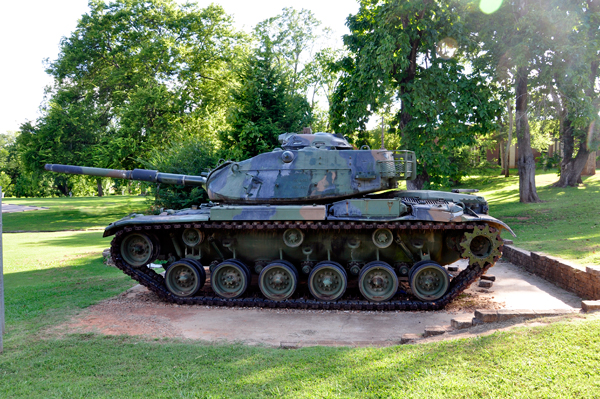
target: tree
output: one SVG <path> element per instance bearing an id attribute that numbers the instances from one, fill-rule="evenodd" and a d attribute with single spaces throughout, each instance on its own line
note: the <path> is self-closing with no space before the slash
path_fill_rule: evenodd
<path id="1" fill-rule="evenodd" d="M 155 149 L 164 149 L 181 137 L 206 131 L 224 123 L 225 110 L 229 105 L 228 88 L 232 79 L 230 64 L 238 54 L 242 36 L 234 31 L 230 19 L 219 6 L 212 5 L 202 10 L 191 4 L 179 5 L 172 0 L 119 0 L 109 3 L 99 0 L 91 0 L 89 13 L 83 15 L 74 32 L 62 40 L 59 58 L 48 65 L 47 71 L 54 79 L 54 86 L 49 89 L 41 118 L 36 123 L 22 126 L 21 140 L 26 149 L 22 159 L 30 170 L 40 170 L 46 162 L 61 162 L 92 166 L 131 169 L 140 165 L 139 161 Z"/>
<path id="2" fill-rule="evenodd" d="M 303 77 L 304 68 L 313 54 L 306 54 L 311 52 L 317 44 L 317 40 L 329 30 L 320 28 L 321 24 L 310 10 L 303 9 L 299 11 L 289 7 L 283 9 L 281 14 L 261 22 L 255 27 L 254 34 L 261 47 L 268 43 L 271 51 L 278 63 L 278 67 L 285 73 L 289 73 L 290 80 L 289 89 L 293 91 L 306 91 L 307 87 Z"/>
<path id="3" fill-rule="evenodd" d="M 600 75 L 600 33 L 597 28 L 600 23 L 600 4 L 596 1 L 587 0 L 573 2 L 568 10 L 570 14 L 576 16 L 577 25 L 568 36 L 565 45 L 555 51 L 552 55 L 552 77 L 557 94 L 554 98 L 556 102 L 561 123 L 560 132 L 564 155 L 561 164 L 560 180 L 553 185 L 557 187 L 577 186 L 581 181 L 581 174 L 591 152 L 598 148 L 599 135 L 596 125 L 600 126 L 600 119 L 598 113 L 600 106 L 600 90 L 598 86 Z M 578 153 L 574 156 L 576 148 Z"/>
<path id="4" fill-rule="evenodd" d="M 550 82 L 542 78 L 544 69 L 550 65 L 548 56 L 554 52 L 559 44 L 568 34 L 568 30 L 572 28 L 573 18 L 565 11 L 564 0 L 554 1 L 513 0 L 503 2 L 497 11 L 486 15 L 478 11 L 478 1 L 471 4 L 476 10 L 470 14 L 468 25 L 481 45 L 481 51 L 472 58 L 474 65 L 488 70 L 492 76 L 509 81 L 514 75 L 515 100 L 515 132 L 517 137 L 520 202 L 539 202 L 535 182 L 535 163 L 531 146 L 530 128 L 528 119 L 530 112 L 530 92 L 533 88 L 544 89 Z M 508 74 L 507 70 L 513 71 L 515 75 Z"/>
<path id="5" fill-rule="evenodd" d="M 231 149 L 229 155 L 236 159 L 245 159 L 263 152 L 269 151 L 278 145 L 278 136 L 283 133 L 301 130 L 303 126 L 308 126 L 311 119 L 309 105 L 304 97 L 292 90 L 289 76 L 277 63 L 268 41 L 263 48 L 258 48 L 241 69 L 239 78 L 240 86 L 232 91 L 232 95 L 235 106 L 231 108 L 228 117 L 230 128 L 221 135 L 224 147 Z"/>
<path id="6" fill-rule="evenodd" d="M 500 103 L 494 96 L 494 87 L 487 84 L 485 76 L 477 69 L 467 73 L 453 52 L 461 41 L 466 47 L 470 42 L 461 19 L 465 12 L 460 1 L 441 0 L 407 1 L 390 0 L 386 1 L 363 0 L 358 14 L 350 17 L 347 23 L 352 33 L 343 38 L 349 55 L 338 64 L 343 74 L 333 96 L 333 105 L 330 111 L 333 127 L 342 133 L 351 134 L 357 131 L 364 132 L 367 121 L 373 113 L 395 103 L 400 105 L 393 121 L 393 130 L 400 134 L 403 147 L 415 150 L 418 158 L 418 179 L 409 183 L 409 187 L 419 189 L 427 185 L 439 185 L 448 183 L 450 177 L 463 173 L 452 160 L 455 149 L 474 145 L 478 138 L 494 130 L 496 119 L 500 112 Z"/>

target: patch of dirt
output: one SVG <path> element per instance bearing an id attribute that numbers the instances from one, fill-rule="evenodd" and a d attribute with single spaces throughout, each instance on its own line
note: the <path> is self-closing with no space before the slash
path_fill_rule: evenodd
<path id="1" fill-rule="evenodd" d="M 108 299 L 88 308 L 73 319 L 66 327 L 69 333 L 86 333 L 91 332 L 109 335 L 132 335 L 171 338 L 183 337 L 182 332 L 172 324 L 170 319 L 164 315 L 171 309 L 180 305 L 164 303 L 153 293 L 140 286 L 137 286 L 114 298 Z"/>
<path id="2" fill-rule="evenodd" d="M 467 290 L 459 295 L 458 298 L 446 306 L 445 310 L 449 312 L 462 312 L 466 311 L 470 312 L 479 309 L 497 310 L 503 308 L 504 303 L 500 303 L 493 300 L 493 297 L 486 295 L 488 292 L 484 290 L 480 290 L 480 293 L 476 292 L 469 292 L 472 290 Z M 481 293 L 485 295 L 480 295 Z"/>
<path id="3" fill-rule="evenodd" d="M 75 317 L 67 324 L 54 329 L 54 333 L 97 333 L 109 335 L 119 335 L 142 336 L 149 338 L 187 338 L 181 329 L 178 320 L 195 314 L 198 310 L 198 306 L 172 304 L 161 301 L 157 295 L 138 285 L 115 297 L 101 302 L 86 309 Z M 477 309 L 500 309 L 503 305 L 496 302 L 487 294 L 468 290 L 462 294 L 451 304 L 445 310 L 450 313 L 463 312 L 471 312 Z M 323 313 L 334 312 L 354 313 L 356 311 L 280 309 L 253 309 L 277 314 L 290 313 Z M 315 334 L 313 330 L 307 329 L 302 331 L 308 335 Z M 377 311 L 364 312 L 357 313 L 382 313 Z M 237 309 L 243 313 L 246 309 Z M 201 308 L 211 308 L 205 305 Z"/>

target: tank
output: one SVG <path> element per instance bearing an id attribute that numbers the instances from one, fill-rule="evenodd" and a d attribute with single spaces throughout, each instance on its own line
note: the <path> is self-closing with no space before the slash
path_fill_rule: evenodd
<path id="1" fill-rule="evenodd" d="M 415 179 L 416 173 L 415 152 L 404 150 L 372 150 L 365 146 L 356 151 L 342 135 L 327 133 L 305 134 L 288 133 L 278 137 L 282 147 L 240 162 L 225 161 L 201 176 L 178 175 L 139 169 L 131 171 L 51 164 L 45 166 L 48 171 L 136 180 L 166 184 L 201 186 L 208 192 L 209 202 L 181 210 L 167 210 L 157 215 L 132 214 L 107 226 L 103 236 L 112 236 L 111 253 L 114 265 L 165 300 L 182 304 L 338 309 L 429 310 L 441 309 L 454 299 L 499 259 L 504 244 L 500 234 L 503 228 L 515 235 L 505 223 L 488 215 L 488 205 L 484 198 L 470 193 L 396 189 L 399 181 Z M 468 265 L 458 271 L 449 271 L 447 266 L 462 258 L 468 259 Z M 157 264 L 164 268 L 164 273 L 156 273 Z"/>

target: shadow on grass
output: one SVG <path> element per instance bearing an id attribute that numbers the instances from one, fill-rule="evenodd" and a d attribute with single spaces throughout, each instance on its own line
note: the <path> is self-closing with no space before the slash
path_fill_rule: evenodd
<path id="1" fill-rule="evenodd" d="M 104 299 L 117 295 L 135 284 L 131 279 L 116 268 L 105 265 L 102 260 L 96 256 L 92 257 L 87 256 L 70 260 L 68 266 L 32 271 L 10 273 L 4 276 L 6 321 L 9 331 L 10 327 L 21 322 L 34 321 L 33 332 L 38 331 L 40 325 L 47 324 L 48 320 L 44 320 L 43 316 L 50 312 L 57 314 L 63 310 L 67 313 L 71 313 L 73 308 L 84 308 Z"/>

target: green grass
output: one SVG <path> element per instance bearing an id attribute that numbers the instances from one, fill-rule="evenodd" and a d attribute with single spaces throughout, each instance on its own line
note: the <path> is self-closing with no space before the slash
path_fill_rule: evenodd
<path id="1" fill-rule="evenodd" d="M 595 398 L 600 391 L 600 323 L 597 319 L 574 323 L 561 323 L 544 327 L 531 328 L 474 339 L 413 346 L 356 349 L 316 347 L 291 351 L 235 345 L 209 345 L 201 343 L 170 340 L 151 341 L 125 337 L 102 337 L 94 335 L 73 335 L 60 339 L 39 340 L 32 344 L 11 350 L 0 358 L 0 391 L 7 397 L 28 397 L 231 398 L 283 397 L 288 398 L 485 398 L 510 397 L 543 398 Z"/>
<path id="2" fill-rule="evenodd" d="M 7 330 L 6 343 L 26 341 L 26 335 L 38 333 L 42 328 L 65 320 L 65 315 L 71 314 L 103 299 L 113 296 L 134 285 L 133 281 L 115 268 L 104 265 L 101 251 L 110 246 L 110 238 L 102 238 L 102 232 L 98 231 L 80 232 L 30 233 L 3 234 L 5 295 Z"/>
<path id="3" fill-rule="evenodd" d="M 38 198 L 3 198 L 3 204 L 8 204 L 32 206 L 47 207 L 49 210 L 42 210 L 3 214 L 3 228 L 4 232 L 19 231 L 51 231 L 97 229 L 104 228 L 110 223 L 123 217 L 133 212 L 143 213 L 147 208 L 145 197 L 135 196 L 108 196 L 104 197 Z"/>
<path id="4" fill-rule="evenodd" d="M 109 246 L 110 239 L 103 239 L 101 231 L 71 231 L 67 232 L 7 234 L 3 235 L 7 333 L 4 337 L 5 352 L 0 355 L 0 398 L 77 398 L 81 397 L 130 398 L 389 398 L 485 398 L 508 397 L 544 398 L 553 397 L 600 397 L 600 317 L 575 318 L 545 326 L 532 326 L 479 338 L 422 345 L 381 348 L 338 348 L 316 347 L 290 351 L 241 345 L 218 345 L 174 339 L 153 340 L 136 337 L 110 337 L 92 334 L 63 334 L 52 327 L 66 322 L 84 308 L 121 292 L 133 285 L 133 281 L 114 268 L 103 265 L 99 252 Z M 543 243 L 580 226 L 595 222 L 591 212 L 597 211 L 598 177 L 587 179 L 585 188 L 561 190 L 540 187 L 540 194 L 546 202 L 541 204 L 519 204 L 514 195 L 515 178 L 479 177 L 466 182 L 465 186 L 479 185 L 490 202 L 492 214 L 508 222 L 520 234 L 516 243 L 521 246 Z M 142 198 L 106 198 L 46 200 L 58 207 L 62 200 L 70 207 L 63 214 L 59 208 L 41 224 L 59 225 L 73 223 L 82 228 L 102 227 L 109 222 L 143 206 Z M 29 213 L 14 214 L 11 226 L 27 226 L 22 230 L 33 230 Z M 544 174 L 538 176 L 538 183 L 551 182 L 556 176 Z M 68 220 L 78 214 L 90 214 L 83 223 Z M 30 198 L 26 203 L 48 206 Z M 595 227 L 590 239 L 597 239 Z M 35 211 L 39 219 L 44 211 Z"/>
<path id="5" fill-rule="evenodd" d="M 517 238 L 513 238 L 505 231 L 502 237 L 514 239 L 515 245 L 528 250 L 543 252 L 550 255 L 567 259 L 581 265 L 600 265 L 600 174 L 583 178 L 584 185 L 574 188 L 554 188 L 550 185 L 558 180 L 556 171 L 540 172 L 535 176 L 538 195 L 543 202 L 539 203 L 525 204 L 519 202 L 518 175 L 516 170 L 511 170 L 511 177 L 495 176 L 474 176 L 464 180 L 462 187 L 480 188 L 480 194 L 489 201 L 491 215 L 507 223 L 517 233 Z"/>

